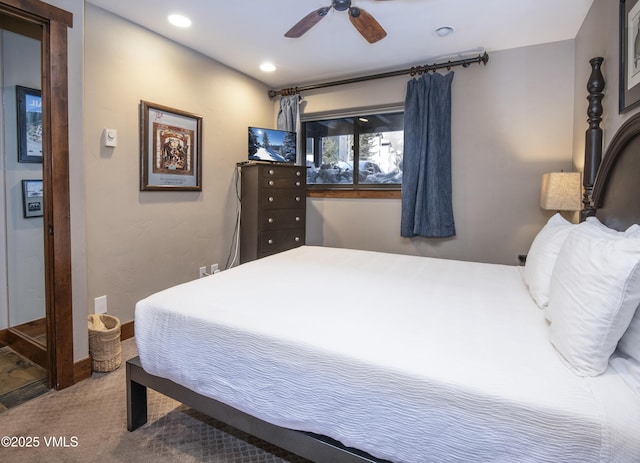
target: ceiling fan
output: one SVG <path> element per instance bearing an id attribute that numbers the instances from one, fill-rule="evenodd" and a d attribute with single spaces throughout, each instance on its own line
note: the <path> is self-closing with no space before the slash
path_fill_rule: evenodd
<path id="1" fill-rule="evenodd" d="M 338 11 L 344 11 L 348 10 L 350 21 L 362 36 L 370 43 L 374 43 L 385 37 L 387 33 L 371 14 L 360 8 L 351 6 L 351 0 L 333 0 L 330 6 L 317 9 L 303 18 L 286 33 L 285 37 L 292 38 L 296 38 L 300 37 L 327 15 L 332 8 Z"/>

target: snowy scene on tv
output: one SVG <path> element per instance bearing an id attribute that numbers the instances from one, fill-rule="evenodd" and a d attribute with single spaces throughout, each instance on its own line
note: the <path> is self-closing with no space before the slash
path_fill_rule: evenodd
<path id="1" fill-rule="evenodd" d="M 250 127 L 248 132 L 249 156 L 249 160 L 291 163 L 295 163 L 296 159 L 296 134 L 293 132 Z"/>

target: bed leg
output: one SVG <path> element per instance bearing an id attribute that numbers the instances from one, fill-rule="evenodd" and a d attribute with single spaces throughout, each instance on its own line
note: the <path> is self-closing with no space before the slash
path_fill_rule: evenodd
<path id="1" fill-rule="evenodd" d="M 136 382 L 131 379 L 131 369 L 134 367 L 127 362 L 126 367 L 127 397 L 127 427 L 128 431 L 133 431 L 145 424 L 147 421 L 147 387 Z"/>

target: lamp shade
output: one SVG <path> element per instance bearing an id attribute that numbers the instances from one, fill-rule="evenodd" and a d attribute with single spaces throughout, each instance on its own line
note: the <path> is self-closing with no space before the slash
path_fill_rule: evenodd
<path id="1" fill-rule="evenodd" d="M 557 172 L 543 174 L 540 201 L 541 208 L 546 210 L 567 211 L 576 211 L 581 209 L 581 174 L 578 172 Z"/>

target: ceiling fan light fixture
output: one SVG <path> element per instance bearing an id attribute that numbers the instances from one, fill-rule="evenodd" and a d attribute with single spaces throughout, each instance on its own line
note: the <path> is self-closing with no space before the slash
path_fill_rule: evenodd
<path id="1" fill-rule="evenodd" d="M 338 11 L 344 11 L 350 8 L 351 6 L 351 0 L 334 0 L 332 3 L 333 8 L 337 10 Z"/>
<path id="2" fill-rule="evenodd" d="M 177 27 L 186 28 L 190 27 L 192 23 L 192 21 L 187 17 L 183 15 L 177 14 L 172 14 L 168 16 L 168 21 L 173 25 Z"/>
<path id="3" fill-rule="evenodd" d="M 288 31 L 284 35 L 288 38 L 299 38 L 322 19 L 332 8 L 339 12 L 348 11 L 350 21 L 362 36 L 371 44 L 383 39 L 387 34 L 386 32 L 373 16 L 364 10 L 356 7 L 351 7 L 351 0 L 333 0 L 330 6 L 318 9 L 310 13 L 299 21 Z"/>
<path id="4" fill-rule="evenodd" d="M 454 27 L 452 26 L 444 25 L 446 26 L 442 26 L 435 28 L 433 32 L 435 36 L 440 37 L 446 37 L 454 33 L 455 31 Z"/>

